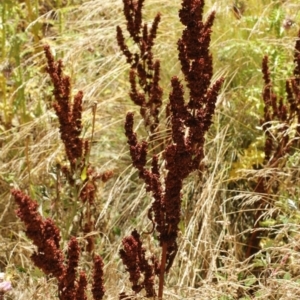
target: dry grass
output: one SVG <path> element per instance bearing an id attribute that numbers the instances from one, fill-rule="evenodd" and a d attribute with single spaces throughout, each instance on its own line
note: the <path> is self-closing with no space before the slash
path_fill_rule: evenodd
<path id="1" fill-rule="evenodd" d="M 166 279 L 165 299 L 269 299 L 279 300 L 300 298 L 299 269 L 299 213 L 281 209 L 280 214 L 286 217 L 286 221 L 267 228 L 272 233 L 273 239 L 270 247 L 262 248 L 255 260 L 243 260 L 245 236 L 251 228 L 245 216 L 258 197 L 251 191 L 251 184 L 257 176 L 270 172 L 279 180 L 285 182 L 289 197 L 298 198 L 298 190 L 294 187 L 299 181 L 288 181 L 297 165 L 283 170 L 266 170 L 254 171 L 251 167 L 237 170 L 238 180 L 231 177 L 232 162 L 243 158 L 242 152 L 262 134 L 256 129 L 262 108 L 260 96 L 262 85 L 260 69 L 263 54 L 277 48 L 283 59 L 278 68 L 285 65 L 284 60 L 292 62 L 295 27 L 279 37 L 270 32 L 265 33 L 270 12 L 274 7 L 271 1 L 247 1 L 245 15 L 238 21 L 230 11 L 231 2 L 222 1 L 206 1 L 207 13 L 214 8 L 217 12 L 212 44 L 215 66 L 215 79 L 225 75 L 226 81 L 219 99 L 215 123 L 209 134 L 206 149 L 206 162 L 207 168 L 203 174 L 193 174 L 186 180 L 183 195 L 182 221 L 180 225 L 179 250 L 174 265 Z M 25 44 L 32 49 L 38 49 L 45 43 L 49 43 L 57 56 L 63 59 L 66 72 L 72 78 L 74 95 L 77 90 L 84 90 L 84 115 L 85 137 L 91 138 L 91 111 L 93 103 L 97 101 L 96 126 L 90 162 L 100 171 L 112 169 L 115 175 L 108 183 L 99 187 L 97 200 L 99 209 L 97 223 L 97 250 L 105 260 L 106 299 L 118 299 L 119 292 L 129 290 L 128 276 L 118 256 L 121 241 L 134 227 L 145 232 L 151 225 L 146 216 L 151 201 L 131 164 L 123 130 L 125 111 L 138 111 L 128 98 L 129 85 L 127 78 L 128 67 L 116 43 L 116 25 L 124 25 L 121 0 L 101 1 L 103 0 L 86 1 L 67 10 L 46 13 L 41 18 L 57 22 L 56 16 L 63 17 L 62 29 L 56 24 L 38 44 Z M 10 273 L 14 288 L 5 299 L 56 299 L 56 284 L 53 279 L 44 277 L 42 273 L 31 264 L 30 255 L 34 249 L 22 230 L 22 224 L 15 218 L 13 201 L 9 192 L 11 187 L 18 187 L 26 191 L 39 202 L 46 216 L 49 199 L 55 196 L 56 168 L 57 162 L 65 162 L 64 148 L 59 136 L 57 118 L 51 108 L 51 88 L 48 77 L 43 71 L 45 64 L 43 53 L 38 50 L 22 62 L 22 67 L 28 70 L 30 79 L 25 83 L 25 94 L 30 95 L 26 108 L 30 117 L 29 122 L 21 122 L 17 112 L 13 119 L 13 127 L 0 132 L 1 151 L 0 156 L 0 225 L 0 270 Z M 164 89 L 164 103 L 168 98 L 170 77 L 180 73 L 176 45 L 182 29 L 177 16 L 180 3 L 169 1 L 147 0 L 145 6 L 146 20 L 151 21 L 157 10 L 161 12 L 162 18 L 154 51 L 162 64 L 162 85 Z M 299 23 L 299 4 L 295 1 L 282 1 L 282 10 L 287 15 L 291 15 Z M 79 267 L 89 271 L 92 265 L 84 254 Z M 146 244 L 152 245 L 156 243 L 153 237 L 144 236 Z M 283 75 L 289 75 L 290 67 L 283 69 Z M 137 126 L 138 130 L 144 132 L 141 121 Z M 41 109 L 38 115 L 35 110 L 38 105 Z M 283 198 L 287 195 L 282 193 L 278 198 Z"/>

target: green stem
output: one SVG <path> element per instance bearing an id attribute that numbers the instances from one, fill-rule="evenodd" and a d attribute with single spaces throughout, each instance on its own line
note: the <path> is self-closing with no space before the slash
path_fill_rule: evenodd
<path id="1" fill-rule="evenodd" d="M 2 36 L 1 45 L 2 59 L 3 61 L 6 57 L 6 30 L 7 26 L 6 21 L 6 15 L 7 9 L 9 12 L 9 9 L 7 7 L 7 3 L 4 1 L 2 9 L 1 21 L 2 23 Z"/>
<path id="2" fill-rule="evenodd" d="M 7 4 L 4 2 L 3 4 L 1 17 L 2 29 L 1 49 L 2 57 L 2 61 L 4 61 L 6 56 L 6 14 Z M 6 90 L 7 85 L 6 84 L 6 79 L 4 75 L 3 77 L 2 84 L 3 102 L 4 108 L 3 106 L 4 114 L 4 121 L 6 125 L 8 121 L 7 111 L 7 107 Z"/>
<path id="3" fill-rule="evenodd" d="M 2 79 L 2 85 L 1 83 L 2 87 L 3 105 L 4 119 L 5 127 L 8 123 L 9 125 L 8 113 L 7 98 L 7 94 L 6 96 L 7 92 L 7 85 L 5 76 L 3 76 Z"/>

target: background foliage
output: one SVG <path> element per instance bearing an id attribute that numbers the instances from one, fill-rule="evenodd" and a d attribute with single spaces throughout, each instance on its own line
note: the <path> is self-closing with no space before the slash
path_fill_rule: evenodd
<path id="1" fill-rule="evenodd" d="M 96 250 L 104 258 L 107 299 L 117 299 L 119 292 L 129 289 L 127 277 L 118 254 L 122 239 L 135 228 L 142 229 L 149 227 L 146 216 L 151 200 L 136 172 L 132 167 L 123 127 L 126 111 L 138 111 L 129 98 L 128 67 L 116 41 L 116 26 L 125 26 L 121 0 L 66 1 L 26 1 L 4 0 L 0 7 L 0 29 L 1 33 L 0 54 L 0 146 L 0 200 L 0 271 L 5 271 L 12 281 L 13 291 L 6 295 L 7 299 L 56 299 L 54 280 L 45 277 L 28 259 L 34 248 L 24 234 L 22 225 L 15 217 L 13 200 L 10 195 L 10 188 L 16 187 L 27 191 L 30 196 L 38 201 L 40 213 L 45 217 L 53 215 L 51 204 L 59 189 L 62 201 L 61 212 L 69 232 L 76 229 L 76 219 L 69 209 L 70 186 L 62 184 L 59 166 L 66 162 L 63 145 L 60 140 L 58 120 L 52 108 L 52 86 L 45 71 L 46 61 L 42 50 L 45 43 L 49 44 L 57 57 L 63 59 L 65 70 L 72 80 L 72 92 L 75 96 L 78 90 L 84 91 L 83 136 L 89 138 L 92 134 L 92 110 L 96 101 L 97 107 L 90 161 L 99 173 L 112 169 L 115 177 L 98 187 L 96 201 L 98 213 L 95 220 Z M 182 220 L 180 224 L 179 250 L 172 269 L 166 279 L 166 298 L 171 299 L 284 299 L 300 296 L 299 267 L 299 150 L 295 148 L 276 169 L 264 168 L 264 147 L 265 137 L 260 122 L 264 115 L 262 64 L 263 57 L 268 54 L 270 72 L 274 90 L 280 96 L 285 96 L 285 81 L 293 75 L 295 42 L 300 28 L 300 4 L 295 0 L 278 1 L 206 0 L 205 15 L 214 9 L 216 13 L 211 46 L 214 65 L 214 81 L 222 76 L 226 78 L 218 102 L 214 122 L 207 135 L 205 167 L 200 177 L 196 171 L 184 181 Z M 144 12 L 146 21 L 151 22 L 158 11 L 162 15 L 153 54 L 161 61 L 161 85 L 164 89 L 163 100 L 166 103 L 170 90 L 170 78 L 175 75 L 182 76 L 177 56 L 177 42 L 183 28 L 178 19 L 179 2 L 170 1 L 146 0 Z M 271 175 L 278 186 L 276 195 L 264 195 L 276 200 L 266 207 L 257 221 L 253 213 L 259 195 L 255 192 L 257 178 Z M 255 222 L 263 229 L 260 248 L 253 258 L 245 257 L 247 240 Z M 80 260 L 80 266 L 84 271 L 92 267 L 87 254 Z M 145 134 L 141 119 L 136 121 L 136 130 L 141 134 Z M 65 240 L 61 248 L 68 247 Z M 165 130 L 163 138 L 169 137 Z"/>

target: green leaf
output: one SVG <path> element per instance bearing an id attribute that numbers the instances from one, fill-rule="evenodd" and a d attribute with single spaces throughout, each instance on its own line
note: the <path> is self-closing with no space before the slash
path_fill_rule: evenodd
<path id="1" fill-rule="evenodd" d="M 276 225 L 276 220 L 272 219 L 268 219 L 270 220 L 267 220 L 259 222 L 260 226 L 263 227 L 270 227 Z"/>
<path id="2" fill-rule="evenodd" d="M 248 287 L 253 285 L 257 280 L 257 278 L 253 275 L 249 276 L 245 279 L 245 286 L 249 286 Z"/>
<path id="3" fill-rule="evenodd" d="M 87 178 L 87 168 L 86 165 L 82 171 L 81 176 L 81 180 L 84 182 Z"/>

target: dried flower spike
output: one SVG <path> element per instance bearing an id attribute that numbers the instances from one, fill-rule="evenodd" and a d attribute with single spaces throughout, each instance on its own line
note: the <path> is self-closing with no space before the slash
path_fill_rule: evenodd
<path id="1" fill-rule="evenodd" d="M 132 66 L 129 75 L 129 81 L 131 86 L 131 90 L 129 94 L 131 99 L 136 105 L 140 106 L 140 113 L 144 120 L 146 128 L 150 128 L 150 133 L 154 133 L 159 125 L 159 114 L 162 103 L 162 89 L 159 84 L 160 76 L 160 64 L 159 60 L 153 61 L 153 54 L 152 50 L 156 36 L 159 22 L 160 22 L 160 14 L 157 14 L 149 30 L 148 24 L 142 24 L 142 10 L 144 0 L 123 0 L 124 6 L 124 13 L 127 24 L 127 30 L 130 36 L 138 47 L 139 51 L 135 53 L 130 52 L 126 44 L 122 29 L 117 25 L 117 40 L 120 48 L 126 58 L 127 62 Z"/>
<path id="2" fill-rule="evenodd" d="M 183 86 L 175 75 L 171 80 L 172 90 L 169 97 L 168 109 L 172 141 L 164 150 L 165 168 L 167 172 L 163 178 L 160 172 L 158 156 L 154 155 L 152 159 L 152 167 L 150 171 L 146 167 L 148 143 L 144 141 L 138 142 L 136 133 L 133 132 L 133 113 L 127 113 L 125 127 L 125 133 L 127 137 L 133 165 L 138 169 L 140 178 L 144 179 L 146 190 L 151 192 L 154 200 L 148 214 L 150 220 L 154 225 L 161 248 L 161 257 L 159 262 L 153 257 L 152 269 L 159 278 L 158 298 L 162 300 L 165 273 L 169 271 L 172 265 L 178 249 L 177 243 L 178 227 L 180 221 L 181 201 L 181 192 L 184 179 L 192 172 L 200 168 L 200 164 L 204 156 L 205 135 L 212 123 L 212 117 L 215 111 L 215 105 L 223 80 L 222 78 L 211 85 L 213 72 L 212 65 L 212 57 L 209 51 L 211 28 L 214 18 L 214 12 L 209 16 L 206 22 L 202 21 L 204 2 L 196 0 L 182 1 L 182 9 L 178 12 L 182 24 L 186 26 L 178 43 L 179 59 L 189 93 L 189 101 L 185 103 Z M 133 284 L 132 288 L 137 294 L 143 287 L 141 283 L 141 264 L 139 250 L 143 248 L 135 230 L 131 236 L 123 239 L 123 249 L 120 253 L 130 275 L 130 279 Z M 131 79 L 132 93 L 136 96 L 135 101 L 143 103 L 144 95 L 140 96 L 136 91 L 134 75 Z"/>

